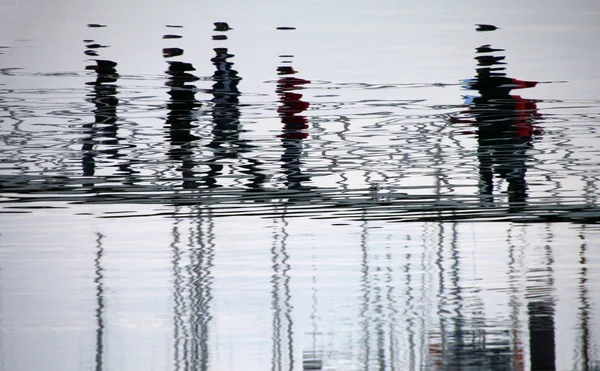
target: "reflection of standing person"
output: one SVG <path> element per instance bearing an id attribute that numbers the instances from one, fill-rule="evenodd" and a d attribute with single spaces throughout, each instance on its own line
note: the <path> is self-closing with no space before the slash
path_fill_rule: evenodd
<path id="1" fill-rule="evenodd" d="M 300 158 L 302 154 L 303 148 L 302 140 L 308 136 L 307 132 L 308 126 L 306 117 L 300 114 L 309 107 L 309 103 L 301 100 L 302 94 L 294 92 L 303 88 L 303 85 L 309 84 L 310 81 L 290 76 L 289 75 L 297 73 L 293 68 L 287 66 L 278 68 L 278 73 L 283 76 L 278 79 L 276 91 L 280 98 L 280 105 L 278 109 L 278 113 L 284 126 L 283 132 L 280 136 L 284 152 L 281 158 L 282 162 L 282 167 L 286 176 L 286 184 L 288 188 L 302 188 L 302 182 L 310 180 L 310 176 L 302 174 Z"/>
<path id="2" fill-rule="evenodd" d="M 82 164 L 84 176 L 94 176 L 96 168 L 95 157 L 97 151 L 95 147 L 100 144 L 114 145 L 117 141 L 116 137 L 117 131 L 117 117 L 116 113 L 118 103 L 116 82 L 118 78 L 118 74 L 116 69 L 117 63 L 107 60 L 95 60 L 96 65 L 87 67 L 94 70 L 96 74 L 96 81 L 87 83 L 94 86 L 90 101 L 95 104 L 94 114 L 95 122 L 83 125 L 88 131 L 88 137 L 84 139 L 82 148 L 83 154 Z"/>
<path id="3" fill-rule="evenodd" d="M 210 187 L 220 187 L 217 183 L 217 177 L 223 173 L 224 165 L 221 160 L 228 159 L 236 159 L 240 161 L 239 167 L 242 173 L 249 175 L 250 180 L 247 186 L 251 189 L 259 189 L 267 177 L 260 170 L 260 161 L 250 158 L 240 158 L 240 153 L 249 152 L 252 146 L 249 141 L 239 137 L 242 131 L 240 124 L 239 98 L 241 94 L 238 85 L 241 79 L 230 60 L 234 55 L 229 53 L 227 48 L 214 48 L 216 55 L 210 60 L 216 69 L 212 77 L 214 82 L 211 92 L 213 96 L 212 117 L 213 121 L 212 140 L 207 146 L 213 150 L 213 158 L 208 161 L 209 170 L 204 177 L 205 184 Z M 216 22 L 215 26 L 217 31 L 226 31 L 231 28 L 224 27 L 222 22 Z"/>
<path id="4" fill-rule="evenodd" d="M 195 119 L 195 110 L 200 104 L 195 98 L 196 86 L 189 83 L 199 79 L 189 72 L 196 70 L 191 64 L 179 61 L 169 61 L 169 67 L 166 72 L 169 77 L 166 85 L 171 88 L 168 92 L 170 99 L 167 105 L 168 112 L 166 120 L 167 136 L 171 146 L 169 153 L 169 157 L 173 160 L 181 162 L 181 169 L 183 181 L 182 187 L 186 189 L 197 188 L 193 169 L 195 165 L 193 158 L 192 142 L 200 138 L 191 133 L 195 125 L 192 124 Z M 177 48 L 165 48 L 162 55 L 166 58 L 172 58 L 183 54 L 183 49 Z M 171 39 L 181 37 L 176 35 L 166 35 L 162 38 Z"/>
<path id="5" fill-rule="evenodd" d="M 467 88 L 478 91 L 481 96 L 471 97 L 469 113 L 473 120 L 462 120 L 474 123 L 477 127 L 478 150 L 480 189 L 481 194 L 492 198 L 494 172 L 499 178 L 507 180 L 508 186 L 508 199 L 511 210 L 517 210 L 525 204 L 527 196 L 527 187 L 525 177 L 528 157 L 527 150 L 532 147 L 532 136 L 534 132 L 534 121 L 538 116 L 535 102 L 510 94 L 511 90 L 533 87 L 538 83 L 531 81 L 524 81 L 506 77 L 503 67 L 492 67 L 503 64 L 504 56 L 486 55 L 503 49 L 492 49 L 488 44 L 476 49 L 478 53 L 485 54 L 476 57 L 478 65 L 476 78 L 467 81 Z"/>
<path id="6" fill-rule="evenodd" d="M 95 81 L 85 83 L 93 86 L 93 92 L 89 96 L 88 100 L 94 104 L 94 123 L 83 124 L 87 135 L 83 140 L 82 149 L 82 167 L 84 176 L 93 176 L 96 172 L 96 156 L 100 154 L 107 155 L 109 159 L 116 161 L 126 156 L 120 150 L 119 146 L 124 138 L 118 138 L 118 126 L 117 107 L 119 103 L 117 96 L 117 83 L 119 76 L 116 68 L 117 63 L 110 60 L 100 59 L 94 59 L 95 65 L 87 66 L 86 69 L 95 71 L 96 77 Z M 133 184 L 136 180 L 133 175 L 138 172 L 131 168 L 132 160 L 118 162 L 116 166 L 119 172 L 124 175 L 123 184 Z M 87 49 L 84 53 L 89 56 L 99 56 L 98 50 L 109 47 L 85 39 Z M 106 27 L 98 24 L 89 24 L 88 27 Z M 131 148 L 135 145 L 127 145 Z"/>

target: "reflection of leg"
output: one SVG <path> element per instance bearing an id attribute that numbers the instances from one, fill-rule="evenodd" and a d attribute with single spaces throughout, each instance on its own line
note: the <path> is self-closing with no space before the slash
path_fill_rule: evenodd
<path id="1" fill-rule="evenodd" d="M 525 174 L 526 170 L 523 164 L 523 167 L 513 168 L 507 176 L 508 184 L 508 193 L 509 203 L 523 203 L 526 201 L 527 195 L 526 191 L 527 187 L 525 179 Z"/>
<path id="2" fill-rule="evenodd" d="M 479 172 L 479 189 L 480 195 L 485 195 L 487 200 L 492 201 L 493 181 L 493 162 L 491 157 L 490 149 L 480 145 L 478 148 Z"/>
<path id="3" fill-rule="evenodd" d="M 302 141 L 299 139 L 289 139 L 285 138 L 281 140 L 284 148 L 284 152 L 281 158 L 282 162 L 283 162 L 282 167 L 286 176 L 287 180 L 286 184 L 289 189 L 302 187 L 302 182 L 310 180 L 310 176 L 302 174 L 301 167 L 302 163 L 300 159 L 303 150 Z"/>

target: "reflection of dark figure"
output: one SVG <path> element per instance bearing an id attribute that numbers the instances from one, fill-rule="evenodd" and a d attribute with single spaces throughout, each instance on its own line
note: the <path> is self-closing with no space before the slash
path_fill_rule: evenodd
<path id="1" fill-rule="evenodd" d="M 503 64 L 504 56 L 495 56 L 487 54 L 503 49 L 492 49 L 488 44 L 476 49 L 478 54 L 485 54 L 476 57 L 478 64 L 477 74 L 476 78 L 468 81 L 466 88 L 479 91 L 480 96 L 473 98 L 469 112 L 473 118 L 477 128 L 480 189 L 481 194 L 486 195 L 491 199 L 493 188 L 493 179 L 494 173 L 508 182 L 508 199 L 511 210 L 516 211 L 526 203 L 527 193 L 527 187 L 525 179 L 527 155 L 527 150 L 532 147 L 532 136 L 534 132 L 534 120 L 538 117 L 535 102 L 510 94 L 513 89 L 534 87 L 538 82 L 522 81 L 506 77 L 502 67 L 492 67 Z"/>
<path id="2" fill-rule="evenodd" d="M 123 138 L 118 138 L 117 111 L 118 102 L 117 95 L 117 87 L 116 83 L 119 77 L 116 69 L 117 63 L 109 60 L 94 59 L 95 65 L 86 66 L 86 69 L 95 71 L 96 80 L 85 84 L 94 86 L 88 100 L 95 105 L 94 114 L 95 121 L 84 125 L 87 137 L 83 139 L 82 150 L 82 164 L 84 176 L 93 176 L 96 172 L 96 155 L 101 154 L 107 155 L 110 160 L 118 160 L 126 156 L 119 152 Z M 117 168 L 120 173 L 125 175 L 123 184 L 130 185 L 135 183 L 134 174 L 138 172 L 131 168 L 132 160 L 118 162 Z M 99 44 L 88 38 L 85 42 L 87 48 L 84 53 L 89 56 L 99 56 L 97 51 L 108 46 Z M 96 28 L 106 26 L 95 24 L 89 24 L 88 27 Z M 136 147 L 129 143 L 128 147 Z"/>
<path id="3" fill-rule="evenodd" d="M 278 109 L 279 115 L 284 126 L 283 132 L 280 136 L 284 152 L 281 158 L 282 162 L 282 167 L 286 176 L 286 186 L 290 189 L 302 188 L 302 182 L 310 180 L 310 176 L 301 173 L 301 158 L 303 147 L 302 140 L 308 136 L 306 130 L 308 127 L 306 116 L 299 115 L 309 107 L 309 103 L 301 100 L 302 95 L 293 91 L 302 89 L 302 86 L 310 83 L 310 81 L 289 76 L 298 72 L 290 67 L 279 67 L 278 72 L 282 77 L 278 79 L 276 92 L 279 94 L 281 104 Z"/>
<path id="4" fill-rule="evenodd" d="M 238 85 L 241 79 L 237 71 L 232 68 L 233 64 L 229 59 L 235 56 L 228 53 L 228 48 L 214 48 L 216 55 L 211 60 L 216 69 L 212 77 L 214 81 L 211 92 L 213 96 L 213 103 L 212 114 L 214 127 L 212 131 L 213 139 L 207 146 L 213 150 L 213 158 L 208 162 L 209 170 L 204 177 L 207 187 L 219 187 L 216 178 L 223 173 L 224 164 L 218 163 L 224 159 L 240 159 L 238 154 L 250 151 L 251 146 L 248 141 L 240 138 L 241 129 L 240 124 L 239 98 L 241 94 L 238 89 Z M 260 162 L 254 159 L 244 159 L 241 165 L 242 173 L 250 175 L 251 180 L 248 185 L 251 189 L 258 189 L 265 180 L 265 175 L 261 173 L 258 167 Z"/>
<path id="5" fill-rule="evenodd" d="M 165 72 L 169 75 L 169 79 L 166 84 L 171 88 L 168 93 L 170 96 L 170 101 L 167 105 L 168 110 L 166 123 L 168 126 L 168 136 L 171 146 L 169 153 L 170 158 L 177 161 L 181 161 L 182 165 L 183 188 L 187 189 L 196 188 L 193 171 L 194 163 L 192 159 L 193 152 L 191 148 L 191 143 L 199 138 L 191 133 L 193 127 L 192 123 L 194 119 L 194 111 L 200 104 L 195 98 L 195 91 L 196 87 L 187 83 L 197 80 L 199 78 L 188 72 L 196 70 L 191 64 L 177 61 L 173 61 L 169 63 L 169 69 Z"/>
<path id="6" fill-rule="evenodd" d="M 111 145 L 117 144 L 117 124 L 116 126 L 117 117 L 116 112 L 118 103 L 118 99 L 116 98 L 117 90 L 116 82 L 118 78 L 116 67 L 117 63 L 107 60 L 96 60 L 96 66 L 87 66 L 87 69 L 93 69 L 96 73 L 96 80 L 86 84 L 95 86 L 92 94 L 90 100 L 95 106 L 94 112 L 95 122 L 83 125 L 88 131 L 89 136 L 84 140 L 82 148 L 83 154 L 83 176 L 93 176 L 95 173 L 95 160 L 96 150 L 94 147 L 101 143 Z"/>

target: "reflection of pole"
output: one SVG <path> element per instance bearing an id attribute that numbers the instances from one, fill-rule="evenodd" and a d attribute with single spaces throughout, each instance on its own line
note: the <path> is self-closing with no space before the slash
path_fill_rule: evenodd
<path id="1" fill-rule="evenodd" d="M 369 313 L 370 300 L 372 285 L 370 281 L 371 273 L 369 267 L 369 263 L 367 247 L 367 237 L 366 220 L 362 224 L 361 241 L 361 251 L 362 255 L 361 262 L 361 271 L 362 275 L 361 280 L 362 302 L 361 308 L 359 313 L 363 339 L 362 339 L 361 343 L 365 356 L 363 365 L 365 370 L 369 369 L 371 349 L 370 343 L 371 341 Z"/>
<path id="2" fill-rule="evenodd" d="M 510 236 L 512 233 L 512 225 L 508 231 L 509 238 L 508 253 L 508 281 L 511 293 L 509 301 L 510 317 L 512 326 L 511 331 L 511 337 L 513 361 L 513 369 L 516 371 L 525 371 L 525 366 L 523 345 L 521 337 L 521 326 L 519 318 L 519 312 L 522 304 L 519 300 L 520 288 L 517 284 L 519 277 L 519 270 L 517 264 L 522 265 L 523 261 L 522 251 L 519 252 L 521 256 L 517 256 L 516 245 L 512 242 L 512 238 Z"/>
<path id="3" fill-rule="evenodd" d="M 185 310 L 185 303 L 184 292 L 185 288 L 182 274 L 181 259 L 182 253 L 179 246 L 180 242 L 180 234 L 178 225 L 181 221 L 176 218 L 172 231 L 173 239 L 171 246 L 173 257 L 173 282 L 174 286 L 173 291 L 173 301 L 174 305 L 173 312 L 174 340 L 174 369 L 178 371 L 182 368 L 181 362 L 186 362 L 182 369 L 189 370 L 189 364 L 187 364 L 187 341 L 189 334 L 184 318 Z"/>
<path id="4" fill-rule="evenodd" d="M 292 310 L 290 288 L 290 277 L 288 273 L 291 267 L 288 263 L 289 256 L 286 250 L 287 239 L 288 235 L 286 231 L 287 221 L 282 219 L 283 224 L 279 232 L 275 234 L 271 251 L 273 267 L 272 284 L 273 332 L 272 339 L 273 343 L 272 356 L 272 371 L 288 370 L 292 370 L 294 365 L 293 346 L 293 331 Z"/>
<path id="5" fill-rule="evenodd" d="M 210 362 L 209 343 L 210 337 L 209 326 L 212 319 L 210 312 L 210 305 L 212 301 L 212 282 L 211 269 L 213 265 L 214 253 L 214 220 L 209 210 L 205 216 L 198 208 L 198 224 L 191 224 L 186 246 L 185 255 L 181 247 L 181 233 L 178 225 L 180 221 L 176 221 L 172 231 L 173 239 L 171 244 L 174 281 L 173 296 L 174 356 L 174 370 L 210 370 Z M 189 256 L 189 262 L 182 261 L 183 256 Z"/>
<path id="6" fill-rule="evenodd" d="M 214 255 L 214 219 L 208 210 L 208 215 L 204 216 L 199 208 L 198 213 L 198 223 L 196 232 L 191 231 L 191 238 L 195 236 L 195 240 L 191 240 L 191 246 L 197 244 L 199 248 L 191 249 L 189 270 L 191 294 L 190 292 L 190 315 L 189 319 L 191 327 L 192 342 L 191 342 L 190 352 L 194 369 L 205 370 L 209 370 L 209 324 L 212 319 L 210 312 L 210 304 L 212 300 L 212 293 L 211 286 L 212 282 L 211 271 Z M 203 228 L 203 221 L 206 221 L 206 228 Z"/>
<path id="7" fill-rule="evenodd" d="M 96 241 L 97 247 L 96 257 L 94 260 L 95 274 L 96 276 L 94 280 L 96 287 L 96 297 L 97 301 L 96 316 L 96 321 L 97 325 L 96 332 L 95 371 L 101 371 L 103 368 L 104 323 L 103 315 L 104 309 L 104 291 L 102 279 L 103 279 L 101 260 L 103 253 L 103 247 L 102 240 L 104 236 L 98 232 Z"/>
<path id="8" fill-rule="evenodd" d="M 590 317 L 589 310 L 590 307 L 588 295 L 587 280 L 587 265 L 586 254 L 587 246 L 583 232 L 580 234 L 580 238 L 583 242 L 580 247 L 580 258 L 579 262 L 581 267 L 580 272 L 579 287 L 580 291 L 579 295 L 580 303 L 580 313 L 579 315 L 581 323 L 581 346 L 582 348 L 580 352 L 582 355 L 582 369 L 587 370 L 590 366 L 590 340 L 589 321 Z"/>
<path id="9" fill-rule="evenodd" d="M 313 273 L 311 283 L 312 283 L 311 288 L 312 293 L 311 297 L 312 301 L 311 306 L 311 313 L 310 317 L 312 325 L 312 345 L 311 349 L 307 351 L 303 351 L 303 370 L 307 371 L 310 370 L 322 370 L 322 352 L 317 351 L 317 339 L 316 339 L 318 332 L 317 318 L 318 298 L 317 282 L 316 273 L 315 256 L 313 252 L 312 258 L 313 262 L 312 267 Z"/>

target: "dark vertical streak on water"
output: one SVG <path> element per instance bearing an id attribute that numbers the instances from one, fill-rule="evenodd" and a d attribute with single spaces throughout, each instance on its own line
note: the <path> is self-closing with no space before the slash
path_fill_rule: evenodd
<path id="1" fill-rule="evenodd" d="M 406 323 L 406 331 L 408 335 L 408 343 L 409 349 L 407 349 L 409 356 L 407 364 L 409 370 L 415 370 L 416 362 L 415 322 L 413 312 L 414 309 L 413 304 L 414 297 L 412 293 L 413 289 L 412 285 L 411 266 L 411 253 L 406 253 L 405 257 L 406 263 L 404 266 L 405 283 L 406 287 L 405 293 L 406 301 L 406 309 L 404 314 L 407 318 Z"/>
<path id="2" fill-rule="evenodd" d="M 171 245 L 173 269 L 173 301 L 174 305 L 173 310 L 174 346 L 174 370 L 178 371 L 182 369 L 182 362 L 187 362 L 186 352 L 189 335 L 185 320 L 185 302 L 184 291 L 185 293 L 184 278 L 182 275 L 182 252 L 179 246 L 180 242 L 179 219 L 175 219 L 174 225 L 172 231 L 173 239 Z M 184 371 L 189 367 L 183 366 Z"/>
<path id="3" fill-rule="evenodd" d="M 192 359 L 192 367 L 204 371 L 209 369 L 209 363 L 210 357 L 208 344 L 210 339 L 209 326 L 212 316 L 210 310 L 210 304 L 212 300 L 212 276 L 211 269 L 213 265 L 214 251 L 215 246 L 214 241 L 214 220 L 209 210 L 205 216 L 202 209 L 198 208 L 198 213 L 196 230 L 190 234 L 195 238 L 191 242 L 191 246 L 198 246 L 190 251 L 191 305 L 190 317 L 192 341 L 190 351 Z"/>
<path id="4" fill-rule="evenodd" d="M 275 234 L 271 251 L 273 267 L 272 284 L 273 333 L 272 339 L 273 341 L 272 371 L 289 370 L 293 370 L 294 366 L 293 341 L 293 329 L 292 312 L 289 271 L 291 267 L 288 262 L 289 258 L 287 251 L 287 241 L 288 235 L 286 229 L 288 223 L 285 219 L 281 219 L 282 224 L 280 230 Z"/>
<path id="5" fill-rule="evenodd" d="M 447 349 L 448 339 L 446 331 L 446 323 L 447 321 L 445 317 L 447 312 L 447 303 L 445 281 L 445 275 L 443 251 L 443 245 L 440 237 L 437 244 L 437 249 L 436 253 L 437 257 L 435 263 L 438 268 L 438 274 L 439 284 L 437 296 L 439 301 L 437 314 L 439 319 L 439 344 L 434 344 L 439 347 L 439 354 L 435 355 L 440 358 L 435 362 L 442 366 L 446 357 L 449 356 Z M 427 224 L 425 227 L 423 240 L 425 240 L 431 225 Z M 434 339 L 434 343 L 438 341 L 438 339 Z"/>
<path id="6" fill-rule="evenodd" d="M 521 326 L 519 319 L 519 315 L 521 304 L 519 301 L 519 272 L 517 264 L 522 262 L 523 257 L 522 252 L 516 251 L 517 247 L 512 241 L 511 235 L 513 232 L 513 225 L 507 232 L 508 262 L 508 270 L 507 274 L 508 278 L 508 283 L 510 290 L 509 308 L 510 308 L 511 339 L 512 346 L 513 366 L 515 370 L 520 370 L 524 369 L 524 356 L 522 347 L 523 347 L 520 330 Z M 519 252 L 521 256 L 516 256 Z"/>
<path id="7" fill-rule="evenodd" d="M 530 269 L 529 273 L 530 277 L 527 288 L 529 325 L 531 370 L 555 370 L 555 340 L 554 305 L 552 296 L 552 292 L 554 285 L 554 280 L 552 276 L 554 260 L 552 254 L 551 243 L 553 235 L 548 230 L 547 243 L 543 248 L 544 254 L 540 263 L 540 267 L 534 270 Z"/>
<path id="8" fill-rule="evenodd" d="M 455 306 L 453 320 L 454 323 L 452 348 L 454 348 L 451 365 L 461 367 L 465 361 L 464 358 L 465 349 L 464 332 L 465 319 L 462 312 L 463 303 L 463 299 L 461 294 L 462 290 L 460 284 L 460 260 L 457 243 L 457 238 L 456 221 L 452 225 L 452 240 L 450 241 L 451 263 L 449 274 L 452 287 L 450 291 L 450 300 Z M 439 235 L 440 243 L 443 247 L 443 242 L 445 234 L 445 223 L 439 223 Z M 478 362 L 477 357 L 473 361 Z M 467 359 L 468 364 L 472 362 Z M 467 353 L 468 358 L 471 354 Z M 472 356 L 476 356 L 474 353 Z"/>
<path id="9" fill-rule="evenodd" d="M 396 356 L 399 352 L 397 344 L 397 321 L 396 317 L 397 311 L 396 309 L 397 305 L 394 294 L 394 278 L 392 265 L 393 261 L 392 252 L 386 254 L 386 276 L 385 280 L 386 288 L 386 296 L 388 329 L 389 357 L 390 370 L 397 370 L 396 366 L 398 363 Z M 391 251 L 391 247 L 388 244 L 387 249 Z"/>
<path id="10" fill-rule="evenodd" d="M 580 303 L 578 316 L 580 321 L 581 337 L 582 370 L 588 371 L 591 365 L 590 348 L 591 347 L 589 321 L 590 323 L 590 306 L 588 289 L 587 266 L 587 262 L 586 255 L 587 245 L 583 231 L 581 231 L 579 237 L 582 241 L 580 248 L 579 255 L 580 272 L 579 276 L 579 297 Z"/>
<path id="11" fill-rule="evenodd" d="M 372 290 L 371 277 L 367 246 L 367 236 L 366 221 L 364 221 L 361 226 L 362 232 L 361 231 L 360 243 L 362 255 L 361 262 L 361 273 L 362 275 L 360 287 L 362 292 L 362 304 L 359 313 L 360 322 L 362 330 L 362 349 L 365 355 L 363 367 L 365 371 L 370 370 L 370 365 L 371 341 L 369 312 L 371 291 Z"/>
<path id="12" fill-rule="evenodd" d="M 104 309 L 105 305 L 104 303 L 103 270 L 102 263 L 101 261 L 104 251 L 102 240 L 104 236 L 97 232 L 96 247 L 96 257 L 94 261 L 95 276 L 94 281 L 96 285 L 96 298 L 97 302 L 96 313 L 96 336 L 95 359 L 95 370 L 100 371 L 103 369 L 104 349 Z"/>

